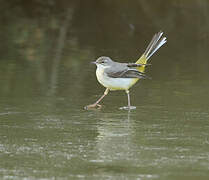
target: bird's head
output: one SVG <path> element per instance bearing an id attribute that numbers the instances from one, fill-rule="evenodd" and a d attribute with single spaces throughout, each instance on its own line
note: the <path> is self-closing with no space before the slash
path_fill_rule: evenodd
<path id="1" fill-rule="evenodd" d="M 91 63 L 96 64 L 97 67 L 100 67 L 105 68 L 110 67 L 113 62 L 111 59 L 111 58 L 103 56 L 100 57 L 94 62 Z"/>

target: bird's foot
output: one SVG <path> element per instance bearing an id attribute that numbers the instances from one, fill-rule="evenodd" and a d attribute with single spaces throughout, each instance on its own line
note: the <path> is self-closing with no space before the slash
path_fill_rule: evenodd
<path id="1" fill-rule="evenodd" d="M 102 105 L 94 103 L 95 104 L 91 104 L 84 107 L 85 110 L 94 109 L 101 109 L 102 107 Z"/>
<path id="2" fill-rule="evenodd" d="M 123 110 L 133 110 L 137 108 L 134 106 L 123 106 L 125 107 L 121 107 L 118 109 Z"/>

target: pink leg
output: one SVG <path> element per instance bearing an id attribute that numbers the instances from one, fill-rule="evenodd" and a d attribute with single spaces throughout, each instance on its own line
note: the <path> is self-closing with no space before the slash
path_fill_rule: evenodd
<path id="1" fill-rule="evenodd" d="M 109 90 L 107 87 L 104 93 L 95 103 L 88 105 L 83 108 L 87 109 L 92 108 L 96 108 L 98 106 L 100 109 L 101 107 L 101 105 L 97 104 L 108 94 Z"/>

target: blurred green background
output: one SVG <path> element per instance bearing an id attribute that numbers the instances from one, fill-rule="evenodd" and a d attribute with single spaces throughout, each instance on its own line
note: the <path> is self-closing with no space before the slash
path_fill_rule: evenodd
<path id="1" fill-rule="evenodd" d="M 171 1 L 161 0 L 134 0 L 130 1 L 120 0 L 74 0 L 45 0 L 20 0 L 6 1 L 0 0 L 0 7 L 0 99 L 0 178 L 5 179 L 115 179 L 208 179 L 209 155 L 208 147 L 209 141 L 209 52 L 209 2 L 205 0 L 175 0 Z M 128 112 L 117 109 L 127 103 L 125 92 L 112 92 L 103 100 L 104 108 L 100 111 L 83 111 L 84 106 L 93 102 L 103 94 L 104 89 L 97 81 L 95 75 L 95 67 L 89 63 L 102 55 L 108 56 L 117 61 L 124 62 L 135 62 L 145 49 L 154 34 L 162 30 L 169 41 L 151 59 L 152 66 L 147 68 L 147 73 L 153 79 L 138 82 L 131 90 L 132 104 L 138 108 L 134 111 Z"/>

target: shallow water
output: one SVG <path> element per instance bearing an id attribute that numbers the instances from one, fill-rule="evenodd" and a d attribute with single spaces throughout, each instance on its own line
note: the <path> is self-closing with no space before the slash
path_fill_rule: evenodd
<path id="1" fill-rule="evenodd" d="M 135 1 L 131 4 L 107 1 L 83 3 L 74 1 L 50 4 L 33 3 L 29 5 L 23 0 L 22 4 L 2 3 L 4 9 L 1 24 L 3 29 L 0 33 L 1 44 L 0 49 L 0 98 L 0 179 L 127 179 L 173 179 L 192 180 L 209 178 L 209 86 L 208 82 L 209 78 L 208 44 L 209 36 L 207 30 L 209 26 L 208 22 L 209 3 L 205 1 L 178 2 L 178 1 L 169 2 L 161 0 L 159 4 L 152 4 L 142 1 Z M 95 79 L 95 67 L 89 63 L 104 54 L 122 62 L 135 61 L 144 49 L 154 33 L 161 29 L 168 38 L 168 42 L 151 60 L 152 66 L 147 68 L 147 73 L 153 80 L 143 80 L 136 84 L 130 91 L 132 104 L 137 108 L 131 111 L 118 109 L 127 105 L 127 98 L 124 91 L 110 92 L 104 100 L 102 110 L 84 110 L 84 106 L 93 102 L 103 94 L 104 89 Z"/>

